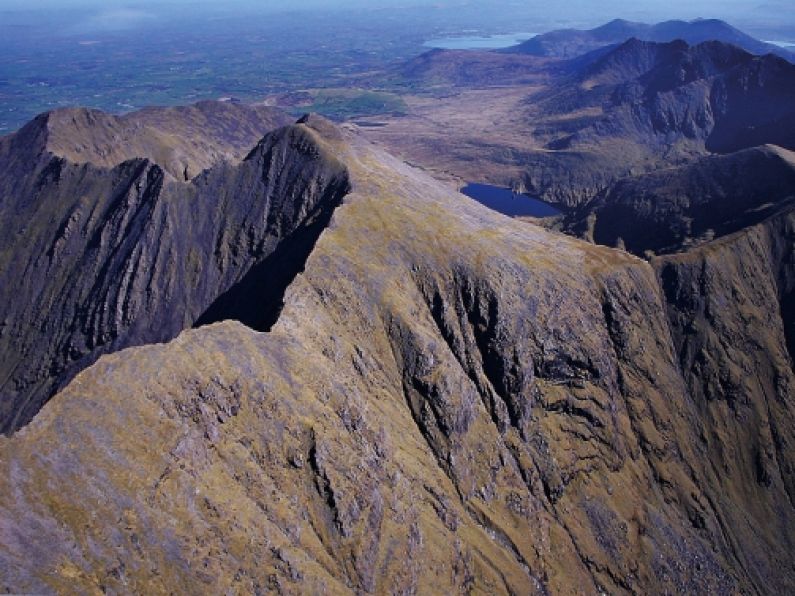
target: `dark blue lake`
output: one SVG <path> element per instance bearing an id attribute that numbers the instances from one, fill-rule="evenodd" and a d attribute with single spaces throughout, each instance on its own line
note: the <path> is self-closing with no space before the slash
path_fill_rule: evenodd
<path id="1" fill-rule="evenodd" d="M 545 202 L 522 194 L 515 193 L 509 189 L 483 184 L 471 183 L 464 187 L 461 192 L 488 207 L 503 214 L 511 216 L 527 216 L 543 218 L 562 214 L 559 210 Z"/>

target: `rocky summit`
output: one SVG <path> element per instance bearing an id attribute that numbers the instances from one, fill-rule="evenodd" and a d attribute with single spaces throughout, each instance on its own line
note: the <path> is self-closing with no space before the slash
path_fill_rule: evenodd
<path id="1" fill-rule="evenodd" d="M 357 129 L 310 116 L 269 133 L 240 161 L 218 163 L 187 182 L 167 175 L 152 157 L 111 164 L 82 163 L 48 151 L 23 162 L 16 136 L 3 139 L 2 196 L 2 397 L 4 429 L 14 433 L 0 440 L 0 590 L 18 593 L 502 593 L 506 594 L 785 593 L 795 592 L 795 429 L 793 221 L 791 211 L 775 211 L 684 252 L 642 260 L 625 251 L 592 244 L 490 211 L 365 140 Z M 766 149 L 735 159 L 761 160 L 785 172 L 786 152 Z M 619 191 L 604 197 L 605 207 L 622 204 Z M 743 215 L 751 203 L 736 202 Z"/>
<path id="2" fill-rule="evenodd" d="M 148 158 L 128 159 L 112 166 L 76 162 L 57 154 L 46 144 L 37 149 L 38 125 L 52 116 L 40 118 L 5 140 L 5 151 L 0 148 L 0 191 L 3 200 L 0 222 L 7 232 L 0 241 L 0 355 L 0 430 L 11 431 L 26 423 L 53 393 L 100 355 L 129 346 L 170 340 L 187 327 L 226 316 L 235 316 L 258 328 L 267 326 L 282 293 L 348 187 L 346 167 L 332 155 L 323 154 L 305 127 L 287 127 L 266 136 L 239 162 L 220 161 L 188 182 L 174 180 L 164 167 Z M 240 301 L 240 292 L 256 292 L 258 302 Z M 91 130 L 95 139 L 105 128 L 106 118 L 91 118 L 100 122 L 100 133 Z M 101 144 L 95 153 L 109 155 Z"/>

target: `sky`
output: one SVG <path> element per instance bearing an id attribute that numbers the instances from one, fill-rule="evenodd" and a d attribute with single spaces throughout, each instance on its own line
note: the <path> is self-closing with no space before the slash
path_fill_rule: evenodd
<path id="1" fill-rule="evenodd" d="M 543 12 L 555 15 L 576 17 L 577 13 L 602 14 L 629 13 L 655 15 L 663 18 L 704 16 L 735 15 L 750 19 L 759 16 L 762 20 L 774 17 L 788 19 L 788 13 L 793 13 L 791 0 L 649 0 L 569 0 L 565 2 L 553 3 L 546 0 L 222 0 L 39 0 L 0 0 L 0 10 L 9 11 L 90 10 L 99 11 L 120 9 L 134 11 L 138 10 L 154 12 L 172 7 L 201 11 L 255 10 L 259 12 L 314 10 L 378 9 L 385 7 L 479 5 L 485 19 L 489 18 L 489 13 L 508 9 L 518 12 Z"/>
<path id="2" fill-rule="evenodd" d="M 125 30 L 150 25 L 157 21 L 175 22 L 204 17 L 303 11 L 357 11 L 371 13 L 381 12 L 394 14 L 421 7 L 436 11 L 461 9 L 462 14 L 472 14 L 468 26 L 501 29 L 507 34 L 513 16 L 524 25 L 521 30 L 541 31 L 563 27 L 593 27 L 615 18 L 652 22 L 670 19 L 721 18 L 760 37 L 795 34 L 795 11 L 791 0 L 572 0 L 555 3 L 545 0 L 222 0 L 0 0 L 0 33 L 3 27 L 2 21 L 19 22 L 21 18 L 33 21 L 39 16 L 46 17 L 50 22 L 63 21 L 62 33 Z"/>

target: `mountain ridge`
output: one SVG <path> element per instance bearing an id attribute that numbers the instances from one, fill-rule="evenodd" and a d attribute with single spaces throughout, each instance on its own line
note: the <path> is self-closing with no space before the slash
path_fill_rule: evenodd
<path id="1" fill-rule="evenodd" d="M 795 593 L 795 136 L 795 66 L 773 55 L 756 56 L 727 43 L 650 42 L 632 39 L 570 60 L 503 53 L 434 52 L 402 66 L 403 74 L 433 84 L 432 97 L 411 97 L 419 135 L 385 126 L 336 125 L 314 113 L 279 127 L 283 114 L 229 103 L 146 110 L 122 118 L 82 109 L 49 112 L 0 142 L 0 431 L 0 532 L 0 593 L 206 593 L 771 594 Z M 492 211 L 369 140 L 380 135 L 426 149 L 414 162 L 441 172 L 500 178 L 517 192 L 533 192 L 560 203 L 564 214 L 538 225 Z M 633 24 L 614 22 L 601 33 L 608 37 Z"/>
<path id="2" fill-rule="evenodd" d="M 757 228 L 739 253 L 722 253 L 708 264 L 701 284 L 699 260 L 706 252 L 662 272 L 632 255 L 552 233 L 487 210 L 364 141 L 352 126 L 341 129 L 311 117 L 301 138 L 325 149 L 348 169 L 350 188 L 285 291 L 278 321 L 264 334 L 232 320 L 182 332 L 172 342 L 109 354 L 82 372 L 21 431 L 0 441 L 0 584 L 10 591 L 147 589 L 192 591 L 242 590 L 376 592 L 387 590 L 508 593 L 681 591 L 694 588 L 707 592 L 788 591 L 792 586 L 792 531 L 795 514 L 787 495 L 793 485 L 793 375 L 775 297 L 761 281 L 771 274 L 768 259 L 789 268 L 785 237 L 777 235 L 777 249 L 756 243 Z M 733 267 L 753 268 L 755 276 L 740 280 L 720 273 Z M 717 309 L 733 290 L 748 294 L 748 301 Z M 751 379 L 740 373 L 758 359 L 768 363 Z M 712 342 L 721 358 L 704 360 L 699 348 Z M 750 303 L 765 306 L 738 326 Z"/>
<path id="3" fill-rule="evenodd" d="M 601 26 L 588 30 L 564 29 L 542 34 L 515 46 L 500 51 L 507 53 L 514 53 L 563 58 L 573 58 L 605 46 L 622 43 L 629 38 L 636 38 L 644 41 L 659 42 L 669 42 L 679 39 L 693 45 L 712 40 L 722 41 L 740 47 L 753 54 L 760 55 L 772 53 L 793 62 L 795 54 L 781 47 L 757 40 L 725 22 L 718 19 L 699 19 L 692 21 L 671 20 L 652 25 L 616 19 Z"/>
<path id="4" fill-rule="evenodd" d="M 74 164 L 51 154 L 22 170 L 0 167 L 0 188 L 5 198 L 0 220 L 8 233 L 0 243 L 0 277 L 4 301 L 0 308 L 2 369 L 2 430 L 9 433 L 28 421 L 52 392 L 104 352 L 136 344 L 164 341 L 198 321 L 220 296 L 244 278 L 254 276 L 263 297 L 260 325 L 269 317 L 268 309 L 278 308 L 279 289 L 288 282 L 347 189 L 345 168 L 318 144 L 319 138 L 303 123 L 273 131 L 240 163 L 220 162 L 186 184 L 168 178 L 162 168 L 146 159 L 130 160 L 112 168 Z M 236 304 L 215 304 L 215 316 L 247 316 L 235 312 Z M 256 273 L 268 259 L 275 260 L 263 278 Z"/>
<path id="5" fill-rule="evenodd" d="M 790 208 L 795 195 L 795 153 L 769 144 L 725 155 L 707 156 L 686 164 L 620 180 L 601 193 L 591 202 L 567 217 L 563 226 L 569 232 L 605 245 L 621 244 L 629 251 L 641 255 L 648 251 L 657 253 L 682 252 L 696 244 L 731 234 L 766 219 L 779 210 Z"/>
<path id="6" fill-rule="evenodd" d="M 146 158 L 160 166 L 173 179 L 186 181 L 215 164 L 225 160 L 238 161 L 268 131 L 293 122 L 286 114 L 273 108 L 222 101 L 204 101 L 192 105 L 163 108 L 152 107 L 118 116 L 90 108 L 62 108 L 41 114 L 20 130 L 0 139 L 0 156 L 4 152 L 3 145 L 21 145 L 37 154 L 47 152 L 78 165 L 89 163 L 97 166 L 113 167 L 131 159 Z"/>

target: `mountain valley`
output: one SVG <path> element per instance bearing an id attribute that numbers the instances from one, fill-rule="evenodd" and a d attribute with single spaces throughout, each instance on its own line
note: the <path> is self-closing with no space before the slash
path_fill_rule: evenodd
<path id="1" fill-rule="evenodd" d="M 413 109 L 407 116 L 363 118 L 365 134 L 407 160 L 443 177 L 467 181 L 480 180 L 518 189 L 563 207 L 577 207 L 621 178 L 681 164 L 701 155 L 730 152 L 767 143 L 795 149 L 795 85 L 795 66 L 773 55 L 757 57 L 735 47 L 715 41 L 692 46 L 680 41 L 662 44 L 632 40 L 605 52 L 598 52 L 569 60 L 540 59 L 533 82 L 491 87 L 487 80 L 466 84 L 447 97 L 407 100 Z M 429 59 L 437 65 L 417 76 L 443 71 L 449 55 L 454 73 L 459 68 L 461 52 L 433 51 Z M 501 68 L 492 64 L 494 52 L 469 51 L 473 65 L 481 65 L 485 55 L 492 75 Z M 430 84 L 439 75 L 431 74 Z"/>

